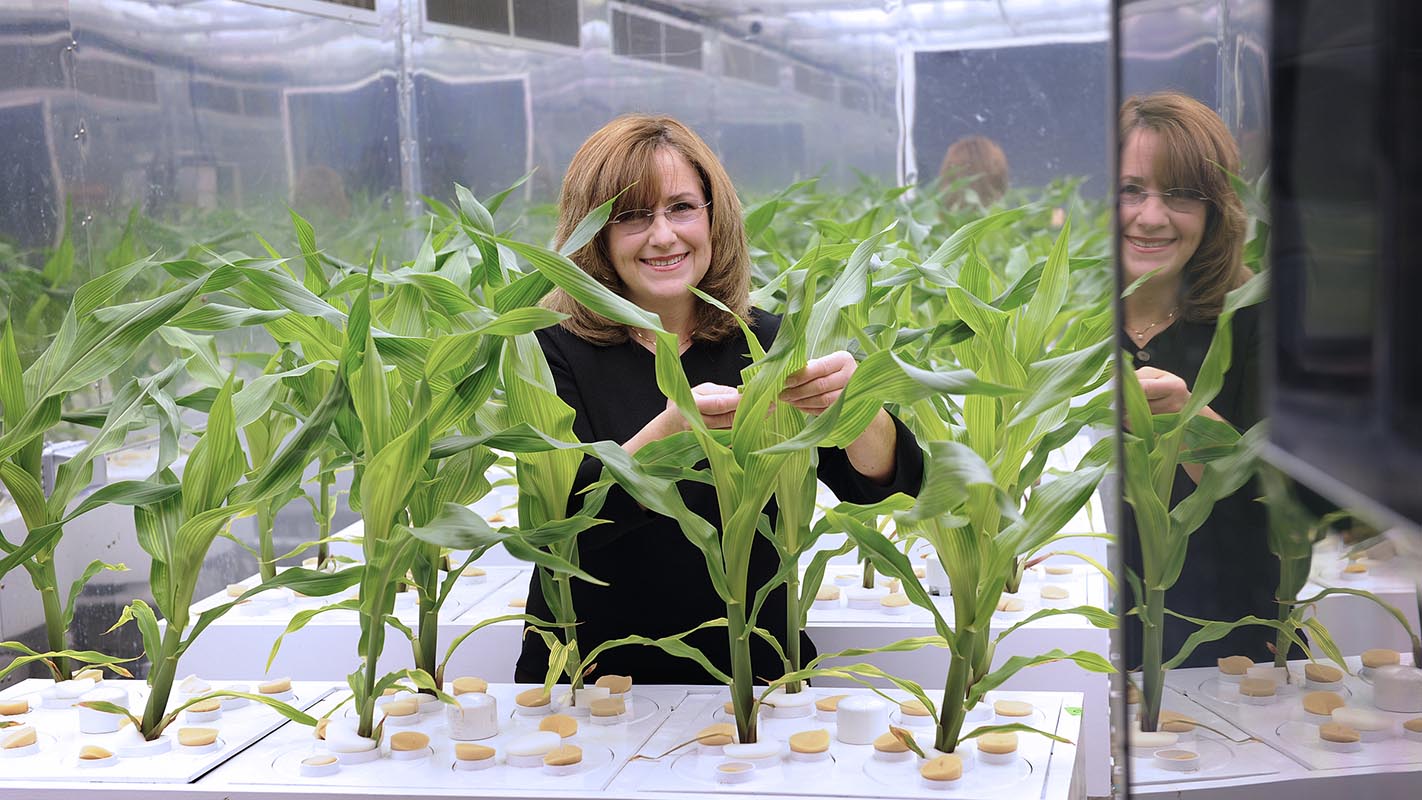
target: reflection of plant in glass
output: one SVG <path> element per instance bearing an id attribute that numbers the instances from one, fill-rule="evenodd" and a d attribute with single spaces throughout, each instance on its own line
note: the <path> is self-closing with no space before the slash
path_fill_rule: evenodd
<path id="1" fill-rule="evenodd" d="M 1347 510 L 1336 510 L 1318 517 L 1299 500 L 1291 480 L 1279 470 L 1261 461 L 1256 466 L 1269 513 L 1269 548 L 1280 560 L 1280 582 L 1275 596 L 1280 605 L 1274 650 L 1276 667 L 1286 666 L 1294 629 L 1307 631 L 1308 639 L 1346 670 L 1342 654 L 1330 634 L 1316 617 L 1305 617 L 1305 613 L 1318 601 L 1331 594 L 1348 594 L 1372 601 L 1398 621 L 1411 639 L 1414 651 L 1422 652 L 1422 642 L 1400 610 L 1368 591 L 1344 588 L 1325 589 L 1316 595 L 1300 600 L 1298 596 L 1308 580 L 1315 545 L 1324 539 L 1328 529 L 1335 523 L 1353 516 Z"/>
<path id="2" fill-rule="evenodd" d="M 1133 612 L 1140 618 L 1142 642 L 1142 692 L 1140 728 L 1152 732 L 1158 727 L 1164 671 L 1183 662 L 1198 644 L 1221 638 L 1234 628 L 1246 625 L 1266 625 L 1286 630 L 1278 621 L 1247 617 L 1231 623 L 1183 618 L 1200 626 L 1168 662 L 1162 650 L 1166 592 L 1176 583 L 1184 566 L 1190 536 L 1203 524 L 1218 501 L 1240 489 L 1254 472 L 1252 440 L 1261 435 L 1258 426 L 1241 437 L 1231 425 L 1199 415 L 1201 410 L 1218 394 L 1231 361 L 1233 315 L 1241 308 L 1261 301 L 1266 290 L 1267 275 L 1261 275 L 1229 294 L 1187 403 L 1177 414 L 1153 416 L 1133 370 L 1120 369 L 1128 430 L 1121 432 L 1124 461 L 1122 468 L 1123 495 L 1134 511 L 1141 555 L 1142 575 L 1128 575 L 1137 600 Z M 1191 494 L 1170 508 L 1171 494 L 1177 468 L 1185 462 L 1204 463 L 1202 476 Z"/>

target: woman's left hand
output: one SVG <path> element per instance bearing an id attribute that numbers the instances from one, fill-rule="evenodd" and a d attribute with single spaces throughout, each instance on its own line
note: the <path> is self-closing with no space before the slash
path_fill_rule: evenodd
<path id="1" fill-rule="evenodd" d="M 1136 377 L 1148 401 L 1150 410 L 1153 415 L 1179 412 L 1189 400 L 1191 393 L 1184 380 L 1175 374 L 1149 366 L 1136 369 Z"/>
<path id="2" fill-rule="evenodd" d="M 819 415 L 837 400 L 857 368 L 857 362 L 849 352 L 840 350 L 819 358 L 810 360 L 804 368 L 787 377 L 786 388 L 779 394 L 779 399 L 808 414 Z"/>

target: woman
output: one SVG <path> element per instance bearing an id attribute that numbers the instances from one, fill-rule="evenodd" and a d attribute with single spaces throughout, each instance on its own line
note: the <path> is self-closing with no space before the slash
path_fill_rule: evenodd
<path id="1" fill-rule="evenodd" d="M 956 140 L 947 150 L 940 167 L 939 182 L 945 191 L 944 206 L 950 210 L 960 208 L 968 203 L 966 190 L 970 189 L 976 194 L 978 203 L 987 208 L 1002 198 L 1008 189 L 1009 179 L 1008 163 L 1001 147 L 990 138 L 972 134 Z M 966 186 L 954 188 L 954 183 L 963 179 L 969 179 Z"/>
<path id="2" fill-rule="evenodd" d="M 768 349 L 778 329 L 779 318 L 749 306 L 749 259 L 740 205 L 728 175 L 705 143 L 684 125 L 668 117 L 630 115 L 617 118 L 591 136 L 574 156 L 562 185 L 557 242 L 561 245 L 590 210 L 618 195 L 609 223 L 596 239 L 571 256 L 585 271 L 612 290 L 659 316 L 664 329 L 679 336 L 682 362 L 704 421 L 712 428 L 730 427 L 739 399 L 740 370 L 749 363 L 748 346 L 734 318 L 695 297 L 686 287 L 696 286 L 748 319 L 758 339 Z M 621 488 L 613 488 L 598 516 L 609 521 L 579 536 L 581 566 L 609 586 L 573 581 L 582 652 L 603 641 L 632 634 L 659 637 L 682 633 L 703 622 L 725 616 L 725 606 L 711 585 L 701 552 L 685 538 L 675 521 L 640 508 Z M 658 390 L 654 368 L 654 339 L 650 332 L 612 323 L 556 290 L 546 304 L 569 316 L 560 326 L 538 332 L 560 395 L 576 412 L 574 430 L 581 441 L 613 440 L 630 452 L 689 427 L 681 414 Z M 903 425 L 882 411 L 865 433 L 843 450 L 821 449 L 819 475 L 842 499 L 865 502 L 919 489 L 923 459 L 914 439 Z M 856 368 L 855 359 L 841 351 L 814 360 L 790 378 L 780 399 L 812 415 L 832 405 Z M 624 647 L 599 655 L 597 672 L 627 674 L 644 683 L 705 683 L 709 677 L 696 663 L 647 647 Z M 516 670 L 518 682 L 542 682 L 549 654 L 540 637 L 526 636 Z M 685 481 L 679 489 L 689 508 L 715 524 L 718 517 L 714 489 L 704 484 Z M 758 536 L 751 558 L 750 587 L 766 584 L 777 570 L 778 558 L 769 542 Z M 725 630 L 707 629 L 687 639 L 729 674 L 730 664 Z M 785 641 L 784 589 L 773 594 L 759 614 L 758 624 Z M 784 667 L 768 646 L 759 641 L 752 657 L 755 676 L 777 678 Z M 599 478 L 602 464 L 589 457 L 582 463 L 569 505 L 579 505 L 578 491 Z M 551 620 L 536 573 L 530 583 L 528 613 Z"/>
<path id="3" fill-rule="evenodd" d="M 1178 93 L 1164 92 L 1127 99 L 1120 113 L 1121 155 L 1118 198 L 1122 283 L 1126 287 L 1149 275 L 1125 300 L 1121 340 L 1154 415 L 1179 411 L 1186 404 L 1211 340 L 1226 294 L 1252 277 L 1241 261 L 1247 218 L 1227 174 L 1239 174 L 1238 148 L 1219 116 L 1198 101 Z M 1272 620 L 1278 615 L 1274 595 L 1279 576 L 1278 562 L 1268 549 L 1265 511 L 1250 483 L 1219 502 L 1207 521 L 1190 537 L 1185 569 L 1164 603 L 1169 610 L 1192 617 L 1229 621 L 1251 614 Z M 1248 307 L 1234 315 L 1232 361 L 1221 391 L 1201 413 L 1245 431 L 1261 418 L 1257 379 L 1258 307 Z M 1196 649 L 1184 666 L 1213 665 L 1218 657 L 1242 653 L 1260 661 L 1273 659 L 1265 644 L 1274 640 L 1272 629 L 1250 625 Z M 1195 625 L 1167 616 L 1163 651 L 1168 658 L 1179 650 Z M 1188 463 L 1176 471 L 1171 506 L 1193 491 L 1203 466 Z M 1134 519 L 1128 506 L 1122 543 L 1128 566 L 1139 574 L 1141 563 Z M 1127 666 L 1140 665 L 1139 626 L 1126 626 Z"/>

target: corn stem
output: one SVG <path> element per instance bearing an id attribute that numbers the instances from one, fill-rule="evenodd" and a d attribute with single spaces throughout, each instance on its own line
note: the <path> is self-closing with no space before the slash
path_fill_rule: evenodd
<path id="1" fill-rule="evenodd" d="M 940 751 L 946 753 L 954 752 L 958 744 L 966 714 L 965 702 L 971 665 L 966 655 L 954 652 L 952 656 L 942 703 L 935 747 Z"/>
<path id="2" fill-rule="evenodd" d="M 276 558 L 274 542 L 274 520 L 275 514 L 274 503 L 266 502 L 259 505 L 256 514 L 256 523 L 258 531 L 259 549 L 259 573 L 262 582 L 266 582 L 276 577 Z"/>
<path id="3" fill-rule="evenodd" d="M 800 596 L 801 584 L 798 569 L 790 572 L 785 589 L 786 593 L 787 619 L 786 654 L 790 673 L 799 672 L 802 666 L 801 643 L 801 632 L 802 620 Z M 785 685 L 785 692 L 790 695 L 803 690 L 803 681 L 796 680 Z"/>
<path id="4" fill-rule="evenodd" d="M 154 740 L 163 732 L 160 726 L 165 714 L 178 666 L 178 650 L 181 644 L 183 631 L 181 626 L 170 623 L 164 634 L 157 660 L 150 667 L 149 682 L 151 689 L 143 714 L 141 733 L 146 741 Z"/>
<path id="5" fill-rule="evenodd" d="M 753 743 L 757 741 L 757 723 L 754 711 L 754 690 L 749 637 L 746 630 L 747 623 L 744 605 L 740 603 L 732 603 L 727 605 L 729 646 L 732 663 L 732 674 L 731 695 L 738 736 L 741 743 Z"/>
<path id="6" fill-rule="evenodd" d="M 1146 602 L 1142 619 L 1143 654 L 1142 673 L 1142 691 L 1140 715 L 1140 727 L 1142 731 L 1151 732 L 1157 729 L 1161 707 L 1164 677 L 1162 656 L 1165 590 L 1152 588 L 1146 590 Z"/>
<path id="7" fill-rule="evenodd" d="M 434 591 L 422 591 L 419 595 L 419 618 L 415 648 L 416 668 L 422 670 L 434 678 L 437 683 L 442 683 L 442 675 L 439 670 L 438 645 L 438 623 L 439 609 L 437 599 L 438 585 L 437 570 Z M 421 692 L 433 695 L 433 690 L 421 689 Z"/>
<path id="8" fill-rule="evenodd" d="M 66 643 L 66 633 L 63 623 L 63 605 L 59 594 L 56 567 L 52 558 L 37 559 L 37 568 L 33 575 L 37 587 L 41 594 L 46 631 L 47 645 L 50 651 L 61 651 L 69 649 Z M 68 658 L 55 658 L 53 671 L 56 682 L 73 678 L 72 666 Z"/>
<path id="9" fill-rule="evenodd" d="M 323 458 L 320 465 L 321 471 L 319 475 L 318 526 L 317 569 L 325 569 L 330 556 L 329 538 L 333 515 L 331 492 L 334 481 L 334 475 L 328 471 L 327 461 Z"/>

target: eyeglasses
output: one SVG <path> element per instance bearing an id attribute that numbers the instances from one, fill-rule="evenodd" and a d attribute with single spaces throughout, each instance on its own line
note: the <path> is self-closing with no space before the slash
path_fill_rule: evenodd
<path id="1" fill-rule="evenodd" d="M 659 210 L 643 209 L 633 209 L 621 212 L 610 220 L 609 224 L 621 233 L 632 234 L 643 232 L 651 227 L 655 218 L 659 215 L 664 215 L 668 221 L 674 224 L 685 224 L 693 222 L 701 218 L 705 209 L 711 204 L 711 200 L 698 205 L 687 201 L 679 201 Z"/>
<path id="2" fill-rule="evenodd" d="M 1118 191 L 1118 203 L 1122 206 L 1136 206 L 1142 204 L 1149 197 L 1160 197 L 1169 209 L 1182 213 L 1199 213 L 1211 199 L 1200 191 L 1187 188 L 1175 188 L 1160 192 L 1147 191 L 1144 187 L 1134 184 L 1123 184 Z"/>

